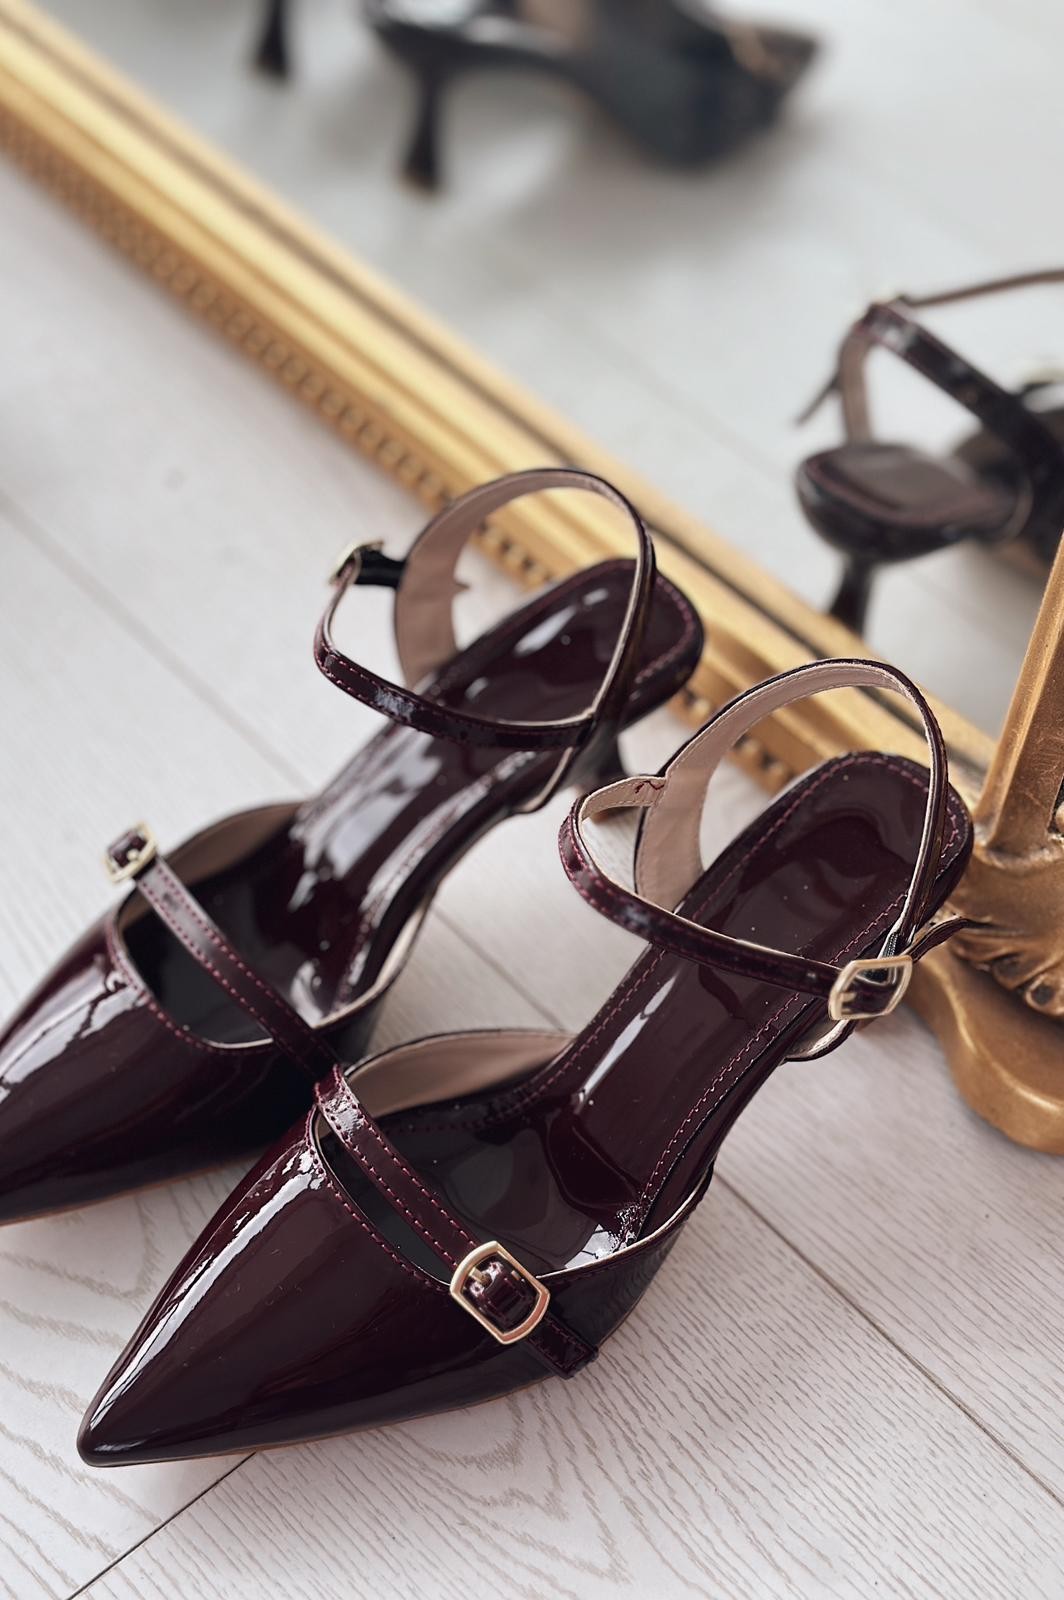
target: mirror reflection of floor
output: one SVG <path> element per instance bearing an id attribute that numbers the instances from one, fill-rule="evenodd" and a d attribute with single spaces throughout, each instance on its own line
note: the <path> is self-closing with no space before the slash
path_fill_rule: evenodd
<path id="1" fill-rule="evenodd" d="M 231 1169 L 0 1232 L 0 1594 L 28 1600 L 494 1600 L 498 1596 L 679 1600 L 854 1600 L 874 1593 L 916 1600 L 1058 1600 L 1064 1518 L 1059 1232 L 1064 1166 L 1010 1146 L 961 1107 L 931 1036 L 905 1011 L 822 1063 L 782 1069 L 727 1142 L 712 1191 L 646 1300 L 588 1375 L 464 1413 L 250 1458 L 95 1473 L 79 1464 L 73 1444 L 79 1413 L 171 1266 L 236 1179 Z M 277 798 L 323 781 L 376 722 L 314 673 L 308 644 L 332 557 L 355 535 L 403 540 L 420 520 L 407 498 L 10 168 L 0 166 L 0 300 L 6 312 L 0 407 L 0 1011 L 7 1012 L 107 899 L 100 847 L 134 817 L 150 818 L 166 845 L 233 805 Z M 618 980 L 636 946 L 574 897 L 555 856 L 564 798 L 489 835 L 447 882 L 414 959 L 386 1004 L 380 1042 L 466 1025 L 578 1026 Z M 726 769 L 710 812 L 711 843 L 744 822 L 761 803 L 739 771 Z M 664 713 L 627 745 L 630 762 L 652 770 L 683 731 Z M 371 659 L 388 634 L 382 591 L 367 591 L 355 632 Z"/>
<path id="2" fill-rule="evenodd" d="M 307 0 L 295 6 L 296 85 L 286 89 L 256 77 L 245 65 L 257 11 L 252 1 L 45 0 L 49 8 L 182 114 L 466 335 L 474 345 L 771 568 L 809 601 L 822 605 L 834 585 L 834 561 L 800 520 L 788 482 L 796 459 L 835 436 L 830 414 L 801 432 L 790 421 L 824 377 L 843 325 L 886 285 L 919 289 L 1057 260 L 1061 244 L 1056 207 L 1040 196 L 1031 151 L 1060 149 L 1064 131 L 1057 67 L 1064 47 L 1064 11 L 1052 0 L 897 0 L 889 6 L 855 8 L 850 0 L 766 0 L 753 10 L 802 22 L 825 37 L 825 54 L 780 127 L 715 171 L 683 177 L 652 170 L 586 106 L 544 79 L 483 77 L 460 82 L 446 107 L 448 189 L 434 200 L 408 190 L 394 176 L 412 103 L 411 86 L 354 18 L 354 0 Z M 961 551 L 885 577 L 869 630 L 871 641 L 990 731 L 1000 723 L 1037 600 L 1033 585 L 984 555 Z M 935 325 L 1008 383 L 1019 381 L 1025 362 L 1064 359 L 1064 295 L 1045 290 L 1022 302 L 955 310 Z M 944 418 L 928 392 L 889 373 L 882 362 L 887 432 L 963 431 L 963 418 Z"/>

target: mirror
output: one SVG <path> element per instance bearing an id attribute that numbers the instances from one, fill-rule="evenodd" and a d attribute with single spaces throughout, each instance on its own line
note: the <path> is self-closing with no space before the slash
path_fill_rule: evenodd
<path id="1" fill-rule="evenodd" d="M 303 0 L 290 14 L 291 77 L 283 83 L 250 65 L 261 12 L 256 0 L 197 1 L 175 10 L 158 0 L 45 0 L 50 12 L 337 239 L 433 311 L 475 348 L 820 608 L 838 582 L 838 560 L 805 523 L 792 486 L 797 462 L 842 437 L 834 402 L 800 430 L 792 420 L 828 373 L 845 326 L 888 282 L 922 292 L 1053 260 L 1058 247 L 1053 209 L 1030 204 L 1029 151 L 1055 147 L 1064 122 L 1051 54 L 1017 47 L 1018 31 L 1000 28 L 991 9 L 915 0 L 857 13 L 842 0 L 770 0 L 759 12 L 818 36 L 822 51 L 774 125 L 700 168 L 680 171 L 653 161 L 590 102 L 552 74 L 481 72 L 455 78 L 442 105 L 442 187 L 428 195 L 399 175 L 415 105 L 414 82 L 349 0 Z M 884 571 L 876 587 L 866 637 L 988 733 L 999 728 L 1037 605 L 1039 581 L 988 551 L 963 547 Z M 1064 353 L 1064 305 L 1059 291 L 1041 289 L 928 313 L 927 321 L 955 348 L 1012 387 Z M 953 443 L 971 429 L 957 409 L 887 355 L 871 361 L 874 416 L 884 437 Z M 515 7 L 572 29 L 589 6 L 524 0 Z M 404 9 L 412 16 L 467 16 L 466 0 L 423 0 Z"/>

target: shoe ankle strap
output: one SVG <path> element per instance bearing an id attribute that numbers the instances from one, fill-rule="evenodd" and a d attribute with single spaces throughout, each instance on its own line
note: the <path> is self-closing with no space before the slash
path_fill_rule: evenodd
<path id="1" fill-rule="evenodd" d="M 827 1001 L 832 1028 L 803 1054 L 820 1054 L 842 1040 L 856 1022 L 888 1014 L 901 1000 L 915 960 L 966 924 L 953 918 L 924 930 L 943 851 L 948 794 L 946 749 L 939 726 L 923 695 L 902 672 L 869 660 L 825 660 L 804 666 L 770 679 L 732 701 L 684 745 L 657 775 L 635 776 L 597 790 L 576 803 L 563 824 L 559 844 L 566 873 L 595 908 L 620 925 L 681 958 Z M 796 701 L 833 689 L 862 687 L 899 692 L 914 706 L 921 718 L 930 754 L 930 771 L 922 834 L 902 909 L 875 956 L 841 966 L 755 944 L 698 924 L 675 910 L 705 869 L 699 837 L 705 791 L 725 754 L 759 721 Z M 636 848 L 634 890 L 621 884 L 600 866 L 584 834 L 585 823 L 619 806 L 644 809 Z"/>
<path id="2" fill-rule="evenodd" d="M 315 640 L 315 659 L 323 674 L 349 694 L 397 722 L 458 743 L 537 752 L 560 751 L 558 766 L 541 798 L 558 786 L 575 757 L 594 739 L 616 737 L 637 670 L 655 577 L 654 548 L 641 517 L 624 495 L 605 480 L 578 469 L 550 467 L 514 473 L 475 488 L 449 504 L 427 524 L 403 562 L 384 556 L 378 546 L 354 546 L 344 554 L 334 574 L 334 592 L 319 624 Z M 613 655 L 591 705 L 574 717 L 550 721 L 502 721 L 451 708 L 414 687 L 428 683 L 457 652 L 452 615 L 453 598 L 464 586 L 456 580 L 455 569 L 461 550 L 490 515 L 525 495 L 560 489 L 578 490 L 605 498 L 625 514 L 633 528 L 636 550 L 629 599 Z M 361 584 L 395 589 L 395 631 L 404 684 L 393 683 L 351 659 L 334 642 L 332 630 L 338 608 L 350 588 Z"/>

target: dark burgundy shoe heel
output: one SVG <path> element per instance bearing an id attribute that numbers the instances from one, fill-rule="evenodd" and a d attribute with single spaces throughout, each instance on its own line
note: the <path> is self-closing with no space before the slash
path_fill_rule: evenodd
<path id="1" fill-rule="evenodd" d="M 281 79 L 288 78 L 290 70 L 290 55 L 288 41 L 288 0 L 266 0 L 261 31 L 253 56 L 254 65 L 267 75 Z"/>
<path id="2" fill-rule="evenodd" d="M 1064 269 L 1013 276 L 925 297 L 900 296 L 872 306 L 844 337 L 832 378 L 805 413 L 808 418 L 831 393 L 839 394 L 847 438 L 843 444 L 808 457 L 796 471 L 796 488 L 801 508 L 813 528 L 843 556 L 844 575 L 829 612 L 858 632 L 863 632 L 875 572 L 881 565 L 911 560 L 966 541 L 1025 553 L 1026 563 L 1045 570 L 1055 553 L 1064 519 L 1064 412 L 1039 410 L 1035 403 L 1051 385 L 1035 381 L 1017 394 L 1004 389 L 926 330 L 913 316 L 914 311 L 1017 288 L 1064 282 Z M 872 438 L 864 371 L 868 353 L 877 345 L 893 352 L 978 418 L 983 427 L 950 455 L 935 455 L 912 446 Z"/>
<path id="3" fill-rule="evenodd" d="M 260 1150 L 310 1104 L 314 1084 L 339 1059 L 359 1059 L 379 1000 L 406 960 L 436 888 L 450 867 L 486 830 L 513 813 L 535 809 L 562 783 L 586 785 L 616 768 L 618 731 L 677 693 L 701 656 L 702 630 L 683 596 L 655 573 L 652 547 L 638 516 L 609 484 L 571 469 L 546 469 L 503 479 L 470 492 L 433 519 L 402 562 L 370 546 L 347 553 L 316 640 L 317 664 L 332 683 L 378 709 L 390 722 L 318 797 L 232 816 L 189 841 L 166 863 L 145 827 L 118 841 L 110 853 L 111 875 L 133 892 L 69 951 L 0 1036 L 0 1222 L 74 1205 Z M 552 488 L 603 495 L 631 521 L 639 558 L 602 563 L 540 592 L 460 651 L 450 616 L 455 564 L 468 537 L 498 508 L 519 496 Z M 358 586 L 391 589 L 405 684 L 392 683 L 351 660 L 332 639 L 337 606 Z"/>
<path id="4" fill-rule="evenodd" d="M 455 74 L 453 67 L 426 54 L 409 63 L 416 84 L 417 104 L 410 138 L 401 166 L 402 174 L 417 187 L 431 193 L 440 187 L 442 175 L 442 124 L 445 93 Z"/>
<path id="5" fill-rule="evenodd" d="M 235 1191 L 185 1257 L 88 1409 L 78 1441 L 85 1460 L 103 1466 L 251 1449 L 407 1418 L 504 1394 L 551 1374 L 573 1377 L 636 1305 L 709 1184 L 720 1143 L 753 1094 L 783 1060 L 809 1060 L 837 1046 L 858 1023 L 888 1014 L 902 998 L 915 961 L 962 925 L 958 919 L 929 923 L 963 870 L 972 838 L 967 813 L 947 784 L 943 740 L 923 698 L 904 676 L 874 662 L 824 661 L 772 680 L 727 706 L 657 774 L 626 778 L 579 801 L 561 829 L 562 862 L 577 891 L 599 912 L 644 937 L 649 947 L 598 1014 L 575 1039 L 497 1031 L 422 1039 L 349 1070 L 338 1066 L 318 1087 L 316 1104 Z M 699 844 L 702 792 L 723 756 L 757 721 L 810 692 L 856 686 L 904 692 L 925 721 L 931 755 L 930 772 L 906 760 L 861 751 L 805 775 L 710 866 L 702 866 Z M 612 807 L 643 807 L 634 891 L 603 873 L 591 851 L 586 826 Z"/>

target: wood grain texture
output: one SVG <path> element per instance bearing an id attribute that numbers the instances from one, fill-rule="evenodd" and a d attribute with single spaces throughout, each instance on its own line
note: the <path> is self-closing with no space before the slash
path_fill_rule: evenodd
<path id="1" fill-rule="evenodd" d="M 1012 1593 L 1055 1598 L 1059 1579 L 1051 1556 L 1064 1516 L 1058 1504 L 1018 1476 L 1002 1475 L 998 1450 L 727 1192 L 712 1193 L 664 1269 L 658 1292 L 633 1317 L 583 1383 L 548 1384 L 494 1406 L 256 1458 L 87 1592 L 96 1600 L 237 1600 L 267 1592 L 302 1600 L 339 1593 L 365 1599 L 498 1594 L 588 1600 L 655 1594 L 789 1600 L 797 1594 L 861 1597 L 879 1590 L 915 1597 Z M 964 1474 L 939 1470 L 963 1458 Z"/>
<path id="2" fill-rule="evenodd" d="M 1064 1168 L 1008 1146 L 959 1107 L 930 1036 L 900 1015 L 826 1062 L 778 1075 L 728 1141 L 716 1187 L 649 1298 L 591 1374 L 467 1413 L 254 1459 L 90 1475 L 72 1448 L 80 1410 L 172 1263 L 232 1181 L 224 1172 L 0 1235 L 0 1595 L 134 1600 L 526 1595 L 897 1596 L 942 1600 L 1059 1595 L 1064 1581 L 1060 1222 Z M 249 22 L 246 8 L 191 4 L 169 39 L 160 12 L 112 0 L 92 15 L 117 57 L 176 101 L 195 95 L 206 126 L 283 187 L 312 200 L 321 218 L 534 385 L 813 596 L 826 588 L 830 565 L 797 522 L 783 468 L 800 451 L 784 420 L 820 375 L 841 320 L 888 275 L 925 283 L 1011 263 L 1015 239 L 1050 250 L 1047 218 L 1031 216 L 1020 185 L 1002 186 L 992 229 L 966 170 L 1004 136 L 996 112 L 944 134 L 938 172 L 919 159 L 932 105 L 965 104 L 994 51 L 1005 81 L 1032 74 L 1011 138 L 1048 138 L 1061 107 L 1042 99 L 1056 12 L 1026 0 L 1006 26 L 1000 7 L 911 0 L 848 31 L 840 0 L 808 0 L 806 16 L 838 34 L 838 48 L 787 141 L 769 140 L 698 185 L 649 174 L 543 86 L 474 84 L 453 108 L 455 186 L 446 206 L 425 206 L 391 183 L 400 109 L 395 81 L 329 0 L 303 42 L 308 92 L 290 97 L 229 75 Z M 405 544 L 417 510 L 7 171 L 0 172 L 5 362 L 0 377 L 0 731 L 6 849 L 0 853 L 0 1003 L 10 1005 L 105 900 L 98 848 L 131 818 L 145 813 L 168 842 L 225 809 L 318 784 L 374 725 L 312 672 L 308 643 L 332 554 L 357 534 Z M 447 881 L 414 962 L 388 1001 L 379 1039 L 496 1021 L 579 1023 L 619 977 L 636 946 L 573 898 L 553 854 L 561 803 L 491 834 Z M 878 643 L 990 718 L 1030 596 L 998 569 L 962 555 L 891 577 Z M 761 803 L 737 773 L 722 773 L 705 824 L 713 849 Z M 387 605 L 372 593 L 352 607 L 351 644 L 387 664 Z M 664 714 L 627 742 L 634 765 L 657 767 L 678 731 Z M 966 324 L 1008 368 L 1019 348 L 995 320 Z M 958 637 L 978 626 L 979 681 Z"/>

